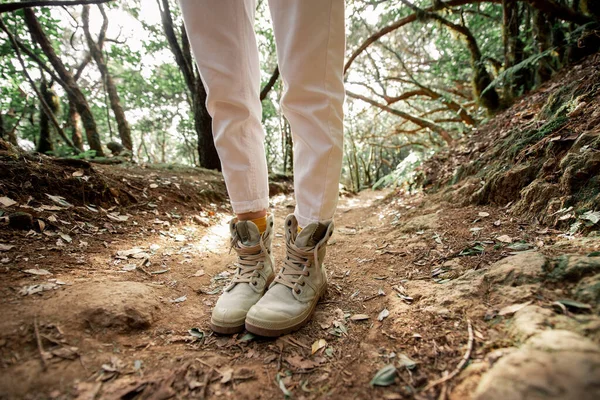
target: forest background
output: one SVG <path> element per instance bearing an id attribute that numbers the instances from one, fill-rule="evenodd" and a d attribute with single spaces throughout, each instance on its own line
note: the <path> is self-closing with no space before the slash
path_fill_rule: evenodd
<path id="1" fill-rule="evenodd" d="M 597 33 L 600 4 L 592 0 L 447 0 L 347 0 L 347 29 L 345 151 L 342 183 L 352 192 L 367 187 L 397 184 L 410 180 L 414 167 L 439 150 L 452 145 L 527 92 L 533 90 L 566 65 L 598 50 Z M 23 149 L 64 157 L 93 159 L 97 162 L 177 163 L 219 170 L 219 162 L 212 142 L 210 118 L 204 105 L 206 95 L 194 63 L 177 2 L 169 0 L 83 1 L 62 1 L 0 2 L 0 137 Z M 258 0 L 255 26 L 261 57 L 262 101 L 268 165 L 271 172 L 288 174 L 293 171 L 292 133 L 278 103 L 284 89 L 277 70 L 276 51 L 267 2 Z M 23 8 L 29 6 L 58 5 L 62 6 Z"/>

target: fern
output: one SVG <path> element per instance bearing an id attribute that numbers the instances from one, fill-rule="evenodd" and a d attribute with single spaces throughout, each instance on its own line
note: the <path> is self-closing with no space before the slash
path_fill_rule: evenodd
<path id="1" fill-rule="evenodd" d="M 490 90 L 498 84 L 505 81 L 506 79 L 511 78 L 518 72 L 524 68 L 528 68 L 536 64 L 540 60 L 553 52 L 557 50 L 557 47 L 553 47 L 546 50 L 541 53 L 535 54 L 527 58 L 515 65 L 502 71 L 482 92 L 481 95 L 485 94 L 489 90 Z"/>

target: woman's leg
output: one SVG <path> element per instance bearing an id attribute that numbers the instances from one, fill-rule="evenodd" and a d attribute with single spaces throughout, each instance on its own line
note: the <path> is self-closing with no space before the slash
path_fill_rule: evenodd
<path id="1" fill-rule="evenodd" d="M 256 218 L 258 214 L 265 215 L 268 204 L 268 178 L 264 144 L 264 132 L 261 125 L 262 109 L 259 97 L 260 87 L 260 77 L 259 58 L 254 29 L 255 0 L 180 0 L 188 36 L 207 94 L 207 109 L 213 120 L 213 135 L 222 166 L 224 177 L 234 212 L 242 217 L 250 215 L 249 219 Z"/>
<path id="2" fill-rule="evenodd" d="M 345 40 L 344 0 L 303 0 L 299 1 L 269 0 L 277 47 L 278 60 L 285 91 L 282 100 L 283 110 L 291 126 L 294 142 L 294 174 L 296 205 L 295 215 L 302 228 L 313 222 L 332 220 L 337 204 L 343 153 L 343 108 L 344 96 L 343 73 Z"/>

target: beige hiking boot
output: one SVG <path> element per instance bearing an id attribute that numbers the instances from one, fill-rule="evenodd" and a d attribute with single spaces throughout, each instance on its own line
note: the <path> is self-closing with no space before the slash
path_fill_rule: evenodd
<path id="1" fill-rule="evenodd" d="M 274 279 L 273 260 L 271 250 L 273 223 L 273 216 L 269 215 L 267 219 L 267 227 L 265 232 L 261 235 L 256 225 L 250 221 L 238 221 L 234 219 L 230 222 L 231 240 L 231 246 L 236 252 L 238 256 L 236 264 L 237 269 L 231 281 L 219 298 L 212 312 L 211 327 L 213 331 L 222 334 L 230 334 L 239 332 L 243 330 L 247 312 L 261 297 Z"/>
<path id="2" fill-rule="evenodd" d="M 272 337 L 282 335 L 298 329 L 305 325 L 310 319 L 320 298 L 325 294 L 327 283 L 326 273 L 323 262 L 326 252 L 326 245 L 333 231 L 333 221 L 327 224 L 319 223 L 314 223 L 307 226 L 298 234 L 298 224 L 296 218 L 290 214 L 285 220 L 286 238 L 286 259 L 275 280 L 266 293 L 247 313 L 245 326 L 248 331 L 258 335 Z"/>

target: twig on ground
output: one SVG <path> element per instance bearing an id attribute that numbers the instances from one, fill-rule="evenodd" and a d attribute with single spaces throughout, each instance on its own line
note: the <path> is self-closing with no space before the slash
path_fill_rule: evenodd
<path id="1" fill-rule="evenodd" d="M 450 380 L 459 374 L 462 370 L 470 358 L 474 343 L 474 338 L 472 325 L 470 320 L 467 318 L 468 336 L 467 350 L 459 363 L 455 369 L 449 374 L 437 380 L 432 382 L 425 387 L 422 391 L 425 392 L 438 385 L 446 382 Z"/>
<path id="2" fill-rule="evenodd" d="M 218 375 L 222 377 L 223 375 L 222 373 L 218 371 L 215 367 L 209 364 L 198 358 L 195 359 L 195 360 L 200 363 L 208 367 L 213 371 L 217 373 Z"/>
<path id="3" fill-rule="evenodd" d="M 212 377 L 212 375 L 214 367 L 210 366 L 208 366 L 212 368 L 207 372 L 205 376 L 204 383 L 201 394 L 201 398 L 204 399 L 208 398 L 207 397 L 207 392 L 211 377 Z M 196 358 L 197 362 L 198 361 L 200 360 Z"/>
<path id="4" fill-rule="evenodd" d="M 43 347 L 39 331 L 37 316 L 34 316 L 34 331 L 38 350 L 42 364 L 43 370 L 46 371 L 48 366 L 47 363 L 46 357 L 46 353 Z"/>

